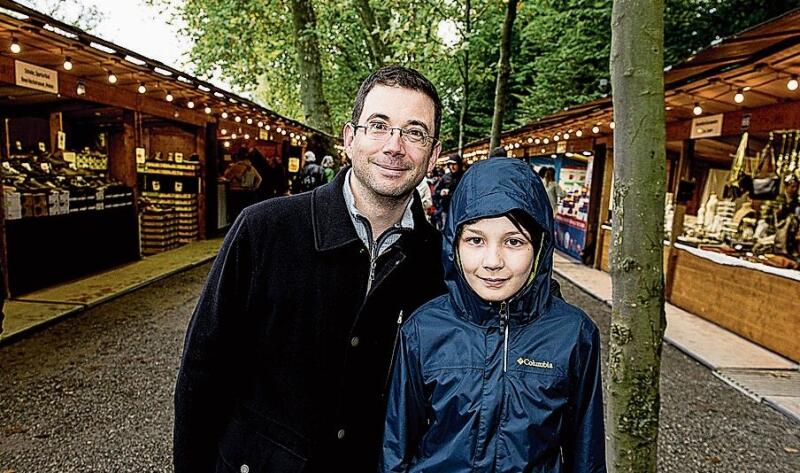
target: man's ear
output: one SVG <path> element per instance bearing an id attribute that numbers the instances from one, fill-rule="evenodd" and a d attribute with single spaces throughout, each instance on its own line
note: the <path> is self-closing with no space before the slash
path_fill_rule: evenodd
<path id="1" fill-rule="evenodd" d="M 441 153 L 442 146 L 441 143 L 437 141 L 431 152 L 431 156 L 430 156 L 427 170 L 426 174 L 432 172 Z"/>
<path id="2" fill-rule="evenodd" d="M 352 145 L 354 138 L 354 129 L 352 125 L 348 122 L 343 127 L 342 132 L 342 136 L 344 148 L 346 155 L 352 163 Z"/>

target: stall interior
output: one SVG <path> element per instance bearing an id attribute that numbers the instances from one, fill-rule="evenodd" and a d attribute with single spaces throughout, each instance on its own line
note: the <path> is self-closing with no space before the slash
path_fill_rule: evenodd
<path id="1" fill-rule="evenodd" d="M 204 152 L 204 140 L 196 127 L 167 121 L 144 115 L 141 119 L 142 146 L 136 149 L 137 184 L 140 192 L 142 254 L 150 255 L 169 250 L 198 239 L 200 235 L 200 211 L 202 194 L 202 175 L 201 156 Z"/>
<path id="2" fill-rule="evenodd" d="M 740 137 L 696 140 L 691 174 L 694 188 L 686 204 L 686 214 L 680 234 L 676 236 L 677 242 L 706 251 L 721 253 L 751 262 L 782 268 L 800 269 L 800 239 L 798 235 L 798 222 L 800 215 L 797 190 L 800 173 L 798 158 L 800 130 L 777 130 L 766 134 L 750 134 L 745 132 Z M 665 219 L 667 236 L 671 230 L 675 211 L 672 197 L 668 196 Z"/>
<path id="3" fill-rule="evenodd" d="M 119 153 L 115 146 L 116 138 L 123 130 L 118 112 L 105 108 L 33 94 L 15 87 L 5 87 L 0 102 L 3 141 L 1 167 L 9 292 L 15 296 L 131 261 L 139 257 L 138 238 L 133 189 L 115 175 L 112 156 Z"/>

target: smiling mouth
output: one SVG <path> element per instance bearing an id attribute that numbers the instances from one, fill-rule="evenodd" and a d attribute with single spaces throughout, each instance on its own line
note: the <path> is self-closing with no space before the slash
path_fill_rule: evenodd
<path id="1" fill-rule="evenodd" d="M 499 287 L 503 285 L 508 279 L 509 278 L 487 278 L 479 277 L 484 283 L 486 285 L 490 287 Z"/>
<path id="2" fill-rule="evenodd" d="M 374 163 L 377 164 L 375 165 L 385 170 L 396 172 L 406 171 L 409 169 L 405 167 L 392 166 L 378 163 Z"/>

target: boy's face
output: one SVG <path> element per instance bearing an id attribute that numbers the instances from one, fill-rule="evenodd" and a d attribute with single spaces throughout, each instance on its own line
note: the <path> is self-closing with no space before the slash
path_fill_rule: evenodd
<path id="1" fill-rule="evenodd" d="M 463 273 L 467 282 L 480 298 L 486 301 L 495 302 L 508 300 L 520 290 L 527 282 L 533 267 L 535 249 L 530 236 L 521 232 L 506 216 L 482 219 L 464 226 L 457 243 L 459 259 Z"/>

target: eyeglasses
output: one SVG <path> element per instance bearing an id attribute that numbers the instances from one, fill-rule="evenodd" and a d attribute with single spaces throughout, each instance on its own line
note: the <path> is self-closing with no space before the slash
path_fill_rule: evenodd
<path id="1" fill-rule="evenodd" d="M 437 140 L 419 128 L 410 128 L 390 127 L 386 123 L 378 121 L 369 122 L 365 125 L 357 125 L 351 122 L 348 124 L 357 132 L 359 128 L 363 128 L 366 136 L 370 139 L 378 141 L 386 141 L 389 137 L 393 135 L 396 129 L 400 135 L 400 138 L 406 143 L 420 147 L 425 147 L 431 143 L 435 143 Z"/>

